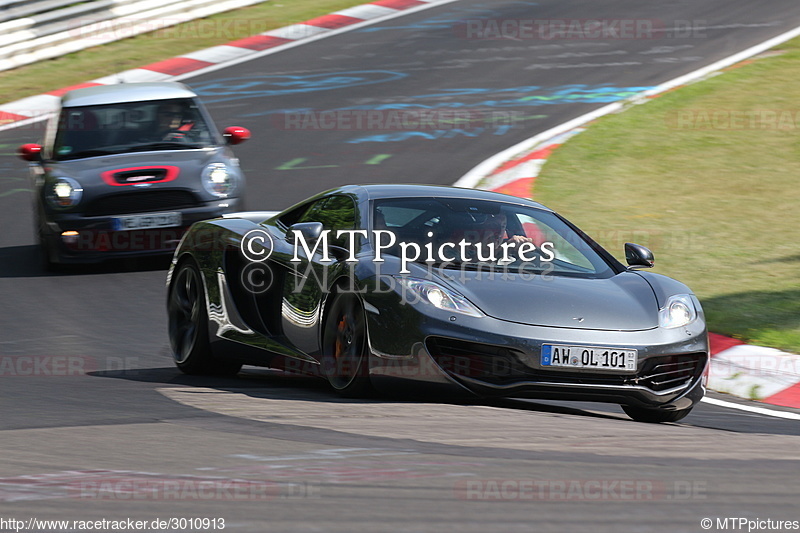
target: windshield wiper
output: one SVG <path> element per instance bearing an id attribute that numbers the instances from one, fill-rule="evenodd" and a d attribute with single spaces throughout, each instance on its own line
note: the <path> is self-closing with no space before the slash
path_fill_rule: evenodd
<path id="1" fill-rule="evenodd" d="M 125 151 L 134 152 L 156 150 L 183 149 L 193 149 L 200 148 L 202 145 L 195 143 L 190 143 L 174 142 L 163 141 L 157 142 L 134 146 Z"/>
<path id="2" fill-rule="evenodd" d="M 65 154 L 58 158 L 58 160 L 65 160 L 83 158 L 114 154 L 120 152 L 117 150 L 93 149 L 73 153 Z"/>

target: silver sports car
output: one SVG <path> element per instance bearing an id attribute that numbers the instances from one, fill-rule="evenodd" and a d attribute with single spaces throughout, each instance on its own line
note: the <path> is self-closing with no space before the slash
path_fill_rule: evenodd
<path id="1" fill-rule="evenodd" d="M 177 366 L 186 373 L 237 373 L 243 364 L 268 366 L 326 377 L 335 390 L 348 395 L 399 385 L 414 391 L 431 388 L 445 393 L 616 402 L 635 420 L 654 422 L 678 421 L 703 397 L 709 351 L 706 327 L 700 304 L 689 288 L 674 279 L 642 270 L 654 266 L 652 253 L 640 245 L 626 244 L 626 267 L 565 218 L 536 202 L 495 193 L 446 187 L 406 185 L 347 186 L 320 194 L 279 213 L 240 213 L 194 224 L 177 249 L 168 275 L 168 330 Z"/>

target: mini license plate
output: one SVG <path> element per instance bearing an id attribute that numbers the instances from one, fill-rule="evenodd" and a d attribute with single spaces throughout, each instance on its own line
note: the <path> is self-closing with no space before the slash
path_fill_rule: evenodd
<path id="1" fill-rule="evenodd" d="M 115 231 L 123 231 L 144 229 L 163 228 L 179 226 L 182 224 L 182 214 L 179 212 L 160 212 L 156 213 L 150 213 L 138 215 L 122 216 L 113 218 L 113 227 Z"/>
<path id="2" fill-rule="evenodd" d="M 619 372 L 635 372 L 637 368 L 637 350 L 594 346 L 566 345 L 543 344 L 541 352 L 541 367 L 555 368 L 613 370 Z"/>

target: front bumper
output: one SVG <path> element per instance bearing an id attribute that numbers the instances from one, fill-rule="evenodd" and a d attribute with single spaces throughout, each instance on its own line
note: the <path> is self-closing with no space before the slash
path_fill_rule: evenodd
<path id="1" fill-rule="evenodd" d="M 508 322 L 489 317 L 475 318 L 447 313 L 417 314 L 416 334 L 402 335 L 417 340 L 401 341 L 396 333 L 397 323 L 409 324 L 410 316 L 395 316 L 384 307 L 374 306 L 380 313 L 368 313 L 372 355 L 370 373 L 376 384 L 401 380 L 441 387 L 448 385 L 458 391 L 468 391 L 476 395 L 608 402 L 650 408 L 672 410 L 689 408 L 701 399 L 705 392 L 703 378 L 709 359 L 707 332 L 703 320 L 699 319 L 687 327 L 671 329 L 658 328 L 640 331 L 611 331 L 533 326 Z M 624 374 L 606 370 L 582 369 L 554 369 L 540 365 L 542 343 L 632 348 L 638 351 L 637 373 Z M 408 315 L 408 306 L 398 312 Z"/>
<path id="2" fill-rule="evenodd" d="M 221 201 L 207 202 L 197 207 L 173 209 L 159 209 L 160 212 L 180 212 L 182 216 L 181 226 L 162 228 L 119 231 L 114 230 L 114 216 L 84 216 L 79 213 L 60 213 L 51 217 L 44 224 L 43 233 L 44 243 L 56 263 L 95 263 L 108 259 L 169 254 L 173 253 L 183 235 L 192 224 L 240 210 L 242 202 L 237 198 L 231 198 Z M 69 238 L 62 237 L 63 232 L 73 231 L 79 233 Z M 144 213 L 130 213 L 135 215 Z"/>

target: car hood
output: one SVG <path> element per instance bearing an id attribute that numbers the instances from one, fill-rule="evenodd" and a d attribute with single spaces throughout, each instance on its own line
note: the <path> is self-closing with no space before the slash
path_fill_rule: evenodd
<path id="1" fill-rule="evenodd" d="M 178 167 L 179 173 L 175 181 L 179 182 L 189 179 L 196 183 L 205 167 L 212 162 L 227 161 L 223 147 L 214 147 L 209 149 L 171 150 L 127 153 L 48 163 L 52 175 L 62 174 L 79 180 L 82 185 L 86 186 L 99 185 L 103 183 L 102 177 L 103 172 L 140 167 L 158 167 L 171 166 Z"/>
<path id="2" fill-rule="evenodd" d="M 605 279 L 587 279 L 557 276 L 537 276 L 533 279 L 522 279 L 517 275 L 498 273 L 480 272 L 458 271 L 448 278 L 448 282 L 489 316 L 506 321 L 539 326 L 622 331 L 633 331 L 650 329 L 658 327 L 658 305 L 652 288 L 646 280 L 632 272 L 624 272 Z"/>

